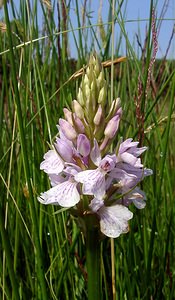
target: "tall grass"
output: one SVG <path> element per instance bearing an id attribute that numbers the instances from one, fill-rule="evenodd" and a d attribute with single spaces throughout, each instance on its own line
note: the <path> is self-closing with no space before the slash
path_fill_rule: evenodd
<path id="1" fill-rule="evenodd" d="M 111 59 L 112 52 L 116 58 L 120 56 L 121 38 L 125 40 L 127 57 L 127 61 L 114 67 L 114 75 L 111 80 L 109 68 L 105 69 L 110 88 L 113 79 L 113 97 L 121 97 L 124 114 L 119 136 L 137 138 L 150 148 L 143 157 L 146 166 L 153 169 L 154 174 L 143 182 L 143 188 L 147 195 L 147 207 L 142 211 L 136 211 L 133 207 L 134 217 L 130 223 L 130 232 L 111 242 L 105 238 L 102 245 L 101 281 L 103 289 L 103 299 L 175 299 L 175 200 L 175 191 L 174 187 L 175 177 L 174 107 L 175 83 L 174 61 L 165 59 L 155 61 L 151 70 L 150 84 L 146 85 L 155 42 L 152 36 L 152 15 L 153 1 L 150 1 L 150 22 L 148 22 L 148 35 L 142 49 L 142 58 L 137 57 L 138 49 L 133 47 L 127 36 L 123 14 L 121 9 L 124 1 L 117 2 L 113 18 L 120 26 L 120 34 L 116 48 L 111 49 L 112 30 L 111 23 L 112 17 L 110 10 L 107 28 L 101 19 L 98 27 L 93 26 L 87 3 L 84 0 L 84 18 L 82 18 L 79 0 L 75 2 L 78 31 L 74 31 L 70 13 L 72 2 L 65 6 L 65 1 L 53 1 L 54 10 L 49 7 L 49 1 L 41 1 L 43 24 L 41 29 L 38 23 L 38 1 L 32 1 L 20 1 L 20 10 L 16 11 L 13 0 L 4 6 L 5 19 L 0 34 L 0 182 L 1 195 L 0 200 L 0 299 L 61 299 L 87 299 L 87 282 L 85 246 L 81 231 L 66 210 L 51 206 L 43 206 L 37 202 L 37 195 L 49 187 L 47 176 L 38 169 L 43 156 L 57 133 L 56 125 L 64 107 L 70 105 L 76 94 L 80 78 L 70 77 L 87 62 L 90 52 L 94 50 L 94 42 L 101 61 Z M 68 49 L 70 34 L 73 37 L 77 51 L 77 60 L 70 59 Z M 59 34 L 55 34 L 56 28 L 54 13 L 59 8 L 58 20 Z M 115 283 L 112 291 L 112 268 L 115 273 Z M 9 22 L 9 9 L 14 19 Z M 111 246 L 114 254 L 111 264 Z M 111 296 L 116 289 L 116 297 Z"/>

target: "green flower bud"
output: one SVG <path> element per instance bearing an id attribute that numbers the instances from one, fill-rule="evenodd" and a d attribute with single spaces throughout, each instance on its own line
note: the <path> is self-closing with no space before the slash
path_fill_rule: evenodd
<path id="1" fill-rule="evenodd" d="M 87 75 L 88 74 L 85 74 L 83 80 L 83 84 L 85 85 L 89 85 L 89 79 Z"/>
<path id="2" fill-rule="evenodd" d="M 100 104 L 104 107 L 106 102 L 106 88 L 103 86 L 100 91 L 99 93 L 98 102 Z"/>
<path id="3" fill-rule="evenodd" d="M 91 91 L 88 85 L 85 85 L 83 90 L 86 101 L 88 101 L 89 102 Z"/>
<path id="4" fill-rule="evenodd" d="M 79 87 L 78 93 L 77 96 L 77 101 L 81 104 L 79 105 L 83 106 L 86 104 L 84 102 L 82 89 Z"/>
<path id="5" fill-rule="evenodd" d="M 99 105 L 96 113 L 93 121 L 96 126 L 97 124 L 97 127 L 100 123 L 101 119 L 103 115 L 103 112 L 102 107 L 103 106 Z"/>
<path id="6" fill-rule="evenodd" d="M 99 88 L 100 88 L 105 85 L 106 85 L 106 81 L 104 77 L 104 73 L 105 72 L 101 71 L 97 79 L 97 83 Z"/>
<path id="7" fill-rule="evenodd" d="M 82 107 L 77 100 L 73 100 L 72 103 L 73 109 L 79 119 L 82 119 L 80 120 L 84 119 L 84 112 Z"/>

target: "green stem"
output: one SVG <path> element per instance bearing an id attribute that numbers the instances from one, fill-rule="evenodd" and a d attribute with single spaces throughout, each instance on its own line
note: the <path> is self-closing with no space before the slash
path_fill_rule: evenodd
<path id="1" fill-rule="evenodd" d="M 101 267 L 101 250 L 100 252 L 101 244 L 100 242 L 98 228 L 94 226 L 94 223 L 93 216 L 88 216 L 88 219 L 86 225 L 86 262 L 87 266 L 88 282 L 88 300 L 101 300 L 101 273 L 100 275 Z"/>

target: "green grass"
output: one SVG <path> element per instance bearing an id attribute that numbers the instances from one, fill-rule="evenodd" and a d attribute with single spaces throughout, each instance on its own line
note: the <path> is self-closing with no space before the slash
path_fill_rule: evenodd
<path id="1" fill-rule="evenodd" d="M 0 150 L 0 268 L 0 299 L 42 299 L 87 299 L 87 282 L 85 246 L 81 232 L 68 212 L 57 207 L 40 205 L 37 200 L 37 194 L 50 188 L 47 175 L 40 171 L 39 166 L 44 154 L 48 149 L 57 133 L 56 123 L 63 114 L 62 108 L 70 105 L 72 100 L 76 98 L 76 93 L 81 78 L 69 80 L 73 73 L 87 63 L 90 52 L 94 50 L 93 45 L 88 43 L 88 39 L 95 39 L 99 44 L 98 56 L 102 60 L 110 59 L 112 54 L 111 43 L 113 38 L 111 28 L 112 17 L 110 13 L 107 27 L 101 24 L 100 39 L 97 33 L 97 26 L 93 26 L 87 7 L 85 16 L 86 29 L 81 28 L 83 24 L 79 5 L 79 1 L 75 1 L 77 12 L 77 23 L 80 28 L 73 32 L 73 26 L 69 17 L 70 7 L 67 8 L 67 18 L 60 9 L 60 31 L 69 30 L 69 34 L 55 34 L 56 27 L 52 11 L 48 11 L 42 4 L 44 22 L 42 32 L 39 31 L 37 5 L 35 0 L 33 12 L 27 5 L 28 1 L 21 1 L 21 9 L 17 13 L 12 0 L 7 6 L 12 8 L 14 21 L 9 22 L 7 7 L 5 5 L 5 21 L 7 28 L 5 32 L 0 32 Z M 175 191 L 174 187 L 175 177 L 175 158 L 174 125 L 175 113 L 174 106 L 175 84 L 174 61 L 166 60 L 156 60 L 152 74 L 153 80 L 146 94 L 146 86 L 153 45 L 150 21 L 149 23 L 145 62 L 137 57 L 138 49 L 133 47 L 126 34 L 124 18 L 118 5 L 114 16 L 119 23 L 121 31 L 120 35 L 125 40 L 128 56 L 126 61 L 114 67 L 113 92 L 114 97 L 121 96 L 123 115 L 118 137 L 133 137 L 136 141 L 141 131 L 145 138 L 140 141 L 150 148 L 143 158 L 145 165 L 153 170 L 153 176 L 146 178 L 142 186 L 147 196 L 147 207 L 142 211 L 134 210 L 134 217 L 130 223 L 130 232 L 114 240 L 114 258 L 112 262 L 115 272 L 116 300 L 144 299 L 175 299 Z M 111 244 L 110 239 L 105 239 L 102 244 L 102 256 L 101 277 L 103 289 L 103 299 L 112 299 Z M 66 46 L 69 42 L 70 34 L 74 37 L 77 47 L 77 60 L 73 60 L 68 57 Z M 136 113 L 136 101 L 138 97 L 138 76 L 142 82 L 142 92 L 140 103 L 140 112 L 145 121 L 141 124 Z M 105 71 L 109 86 L 111 85 L 110 68 Z M 113 47 L 114 57 L 120 56 L 119 44 L 115 50 Z M 21 43 L 37 39 L 35 41 L 19 47 Z M 64 1 L 59 1 L 59 5 L 62 9 Z M 42 36 L 46 39 L 38 39 Z"/>

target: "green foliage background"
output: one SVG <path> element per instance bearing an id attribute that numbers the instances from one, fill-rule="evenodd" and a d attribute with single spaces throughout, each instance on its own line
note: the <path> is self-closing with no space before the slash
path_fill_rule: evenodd
<path id="1" fill-rule="evenodd" d="M 84 240 L 80 230 L 68 213 L 59 207 L 43 206 L 37 202 L 37 194 L 50 188 L 47 175 L 40 171 L 39 166 L 44 154 L 49 148 L 57 132 L 56 124 L 63 113 L 62 108 L 70 105 L 76 94 L 81 78 L 70 77 L 87 62 L 90 54 L 95 48 L 87 43 L 90 35 L 99 47 L 98 56 L 103 61 L 110 59 L 113 50 L 115 59 L 120 56 L 119 45 L 112 49 L 111 12 L 106 27 L 101 19 L 98 26 L 93 26 L 88 10 L 85 15 L 87 27 L 82 29 L 84 20 L 80 12 L 79 1 L 74 1 L 77 8 L 78 35 L 76 37 L 69 15 L 70 4 L 60 0 L 58 3 L 60 14 L 59 28 L 56 28 L 53 12 L 49 7 L 49 1 L 41 1 L 42 12 L 44 21 L 41 33 L 38 24 L 37 1 L 33 1 L 33 11 L 30 7 L 30 1 L 20 1 L 20 12 L 15 11 L 13 1 L 4 6 L 5 20 L 0 26 L 0 179 L 0 299 L 42 299 L 87 299 L 87 281 L 85 247 Z M 175 299 L 175 188 L 175 146 L 174 131 L 175 63 L 165 58 L 154 62 L 149 88 L 147 84 L 150 63 L 155 42 L 152 38 L 151 27 L 153 1 L 150 1 L 150 17 L 146 44 L 141 58 L 136 57 L 137 49 L 133 47 L 127 37 L 124 20 L 120 10 L 124 1 L 116 2 L 115 21 L 119 23 L 121 30 L 120 36 L 125 39 L 127 51 L 127 61 L 114 66 L 113 91 L 114 97 L 121 97 L 123 114 L 118 137 L 132 137 L 136 140 L 140 135 L 140 141 L 149 148 L 143 159 L 145 165 L 153 170 L 154 174 L 141 185 L 147 195 L 147 207 L 142 211 L 133 209 L 134 217 L 130 223 L 130 232 L 114 241 L 115 259 L 111 261 L 111 241 L 105 238 L 102 245 L 101 277 L 103 289 L 103 299 L 112 299 L 112 286 L 111 270 L 113 265 L 116 276 L 115 285 L 116 295 L 113 299 Z M 68 54 L 69 34 L 74 36 L 77 47 L 77 60 L 71 59 Z M 111 81 L 110 67 L 105 70 L 109 86 L 109 102 Z M 13 13 L 13 21 L 9 22 L 8 13 L 9 5 Z M 100 27 L 100 39 L 97 33 Z M 53 9 L 57 9 L 56 1 Z"/>

